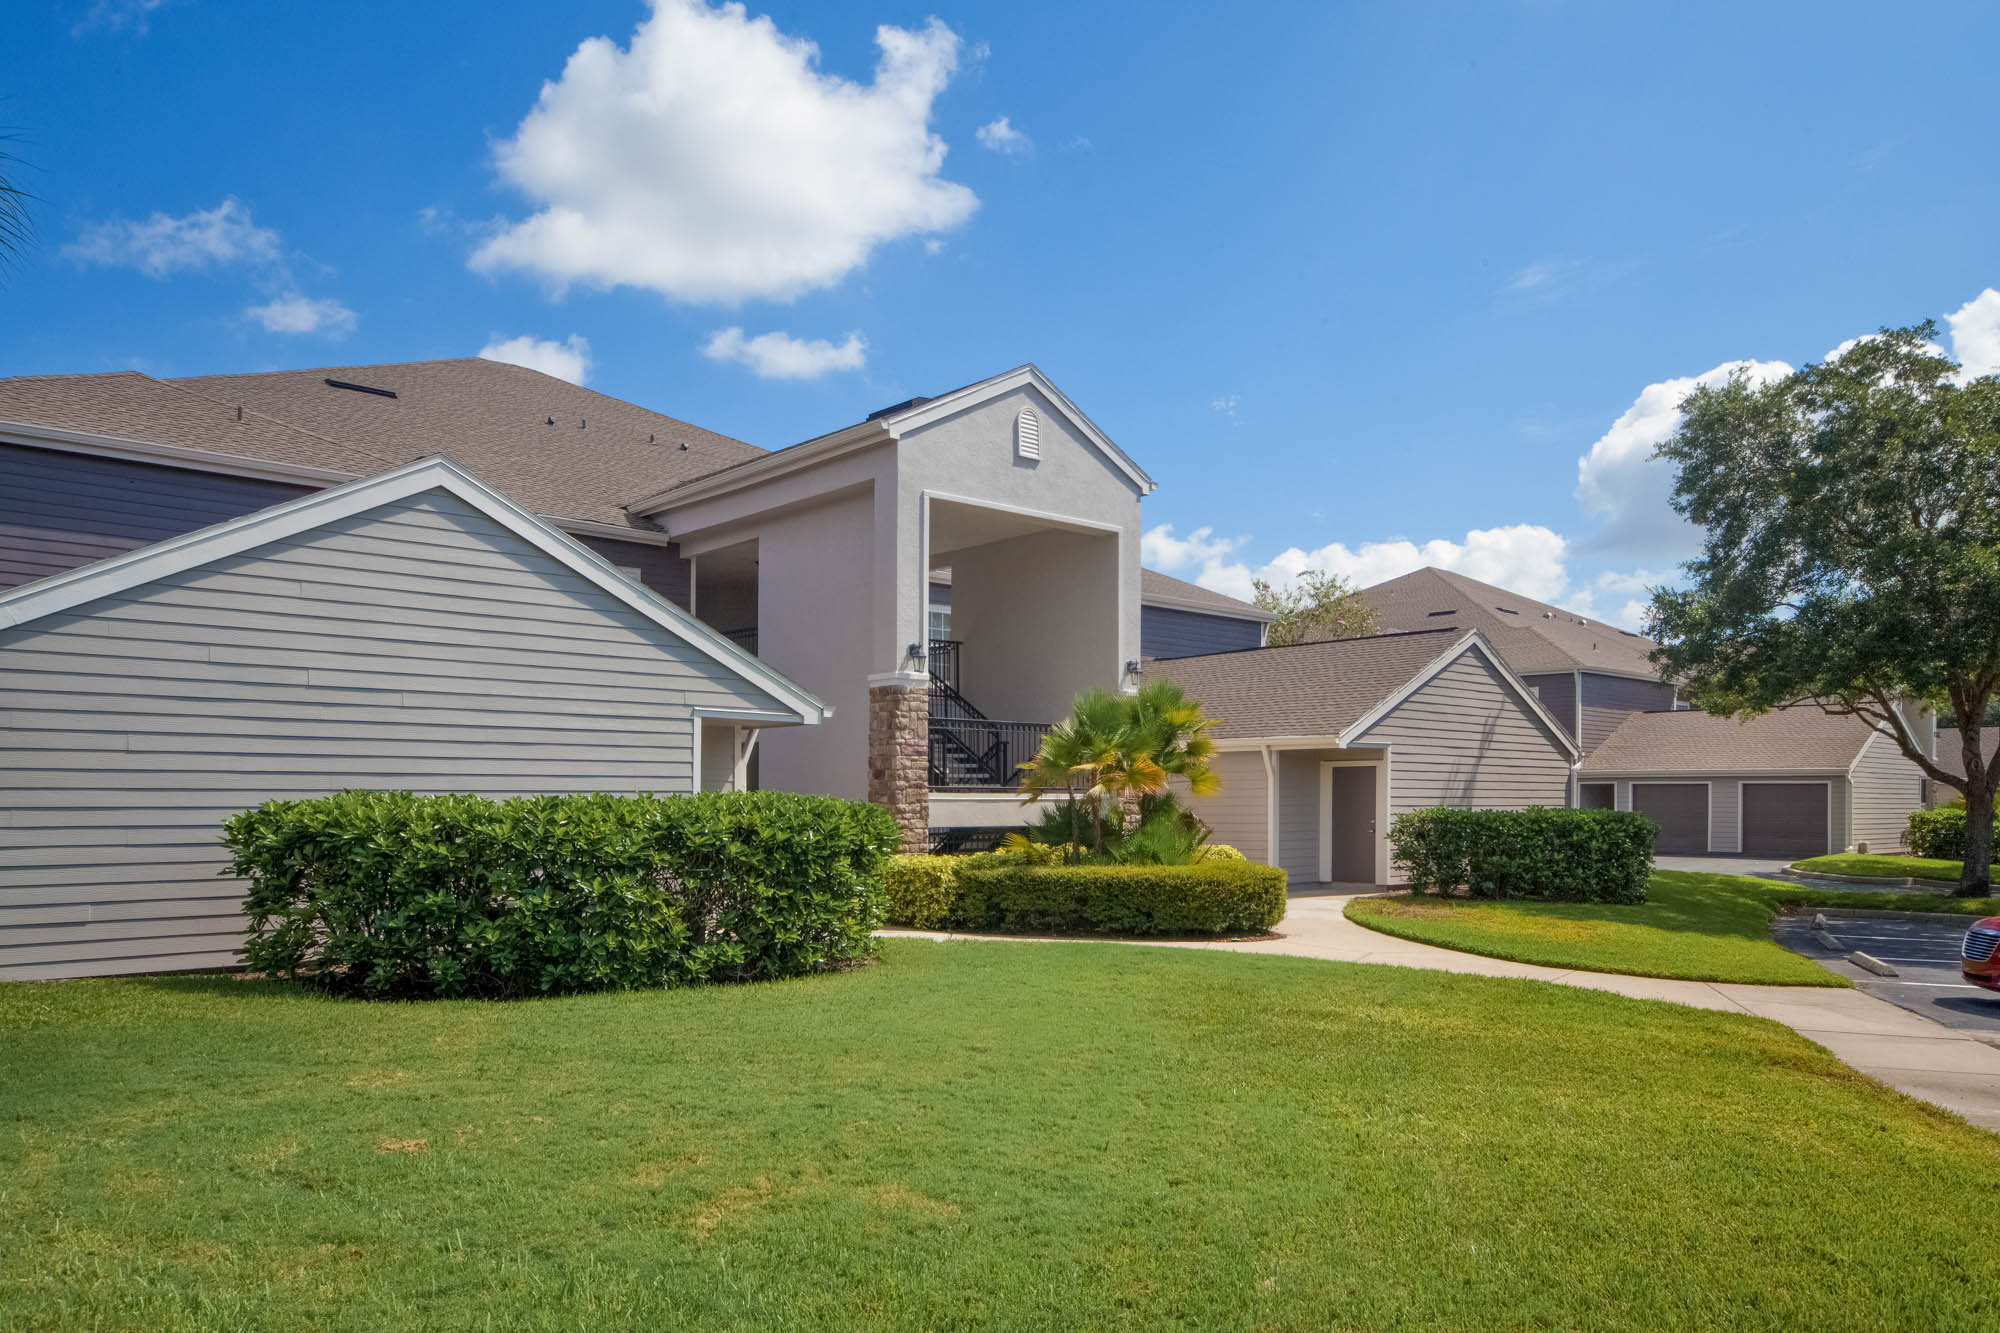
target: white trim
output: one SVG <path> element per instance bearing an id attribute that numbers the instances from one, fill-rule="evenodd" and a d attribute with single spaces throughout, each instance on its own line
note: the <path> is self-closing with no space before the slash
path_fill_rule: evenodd
<path id="1" fill-rule="evenodd" d="M 97 456 L 254 479 L 321 486 L 343 484 L 357 479 L 361 474 L 193 448 L 0 419 L 0 443 Z M 310 439 L 325 439 L 272 418 L 261 418 Z"/>
<path id="2" fill-rule="evenodd" d="M 1033 387 L 1078 431 L 1139 489 L 1142 496 L 1156 490 L 1156 483 L 1033 364 L 1029 363 L 940 396 L 885 419 L 898 437 L 1023 387 Z"/>
<path id="3" fill-rule="evenodd" d="M 1826 788 L 1826 810 L 1825 843 L 1827 850 L 1819 855 L 1834 854 L 1833 837 L 1835 825 L 1833 808 L 1834 798 L 1833 792 L 1834 778 L 1812 778 L 1794 779 L 1762 778 L 1741 780 L 1735 784 L 1738 790 L 1736 818 L 1736 854 L 1742 855 L 1746 820 L 1742 788 L 1753 785 L 1784 786 L 1800 786 L 1821 785 Z"/>
<path id="4" fill-rule="evenodd" d="M 321 487 L 341 486 L 371 475 L 268 460 L 9 421 L 0 421 L 0 443 L 233 477 Z M 626 527 L 594 520 L 538 515 L 545 521 L 573 535 L 667 547 L 675 545 L 674 539 L 663 531 Z M 263 418 L 296 431 L 295 427 L 269 417 Z"/>
<path id="5" fill-rule="evenodd" d="M 747 488 L 854 452 L 901 440 L 908 433 L 1021 387 L 1031 386 L 1145 495 L 1151 493 L 1157 485 L 1031 363 L 950 392 L 891 416 L 865 421 L 770 453 L 705 477 L 668 487 L 626 506 L 629 512 L 644 516 Z"/>
<path id="6" fill-rule="evenodd" d="M 889 687 L 908 688 L 929 687 L 931 677 L 926 673 L 897 671 L 893 672 L 871 674 L 865 679 L 868 688 Z"/>
<path id="7" fill-rule="evenodd" d="M 647 517 L 669 509 L 722 495 L 896 440 L 896 436 L 882 420 L 864 422 L 727 467 L 721 471 L 670 486 L 625 506 L 628 513 Z"/>
<path id="8" fill-rule="evenodd" d="M 433 457 L 87 565 L 0 594 L 0 627 L 15 626 L 218 559 L 229 557 L 432 489 L 442 490 L 461 500 L 633 610 L 795 710 L 797 722 L 814 724 L 832 715 L 832 708 L 656 593 L 629 579 L 590 548 L 512 503 L 447 460 Z"/>
<path id="9" fill-rule="evenodd" d="M 941 501 L 1033 519 L 1042 522 L 1094 533 L 1122 534 L 1125 530 L 1121 525 L 1086 519 L 948 492 L 926 489 L 920 493 L 926 505 L 933 501 Z M 925 552 L 926 564 L 929 559 L 928 531 L 925 533 Z"/>
<path id="10" fill-rule="evenodd" d="M 1569 755 L 1572 765 L 1582 756 L 1579 745 L 1542 705 L 1533 692 L 1509 667 L 1478 630 L 1471 630 L 1402 686 L 1341 733 L 1340 748 L 1347 748 L 1469 650 L 1477 650 L 1519 700 L 1525 705 Z"/>
<path id="11" fill-rule="evenodd" d="M 1286 750 L 1319 748 L 1332 749 L 1347 748 L 1340 743 L 1339 737 L 1330 735 L 1289 736 L 1217 739 L 1215 746 L 1218 751 Z M 1175 659 L 1166 659 L 1162 666 L 1169 664 Z"/>
<path id="12" fill-rule="evenodd" d="M 1371 817 L 1377 825 L 1369 857 L 1373 883 L 1387 883 L 1382 853 L 1386 846 L 1387 828 L 1385 820 L 1388 784 L 1388 748 L 1383 746 L 1380 758 L 1343 758 L 1319 761 L 1319 808 L 1317 813 L 1318 847 L 1318 883 L 1333 883 L 1332 867 L 1333 845 L 1331 811 L 1331 772 L 1335 767 L 1368 768 L 1375 771 Z"/>
<path id="13" fill-rule="evenodd" d="M 1275 614 L 1245 603 L 1238 609 L 1219 607 L 1211 603 L 1175 597 L 1171 595 L 1150 594 L 1141 592 L 1141 605 L 1182 611 L 1224 619 L 1243 621 L 1254 621 L 1267 627 L 1275 618 Z"/>
<path id="14" fill-rule="evenodd" d="M 1261 749 L 1266 779 L 1266 864 L 1275 867 L 1283 867 L 1280 852 L 1280 818 L 1277 769 L 1272 747 L 1265 745 Z"/>
<path id="15" fill-rule="evenodd" d="M 1712 768 L 1701 768 L 1680 773 L 1657 769 L 1601 770 L 1580 770 L 1581 781 L 1589 782 L 1630 781 L 1673 783 L 1709 780 L 1750 780 L 1766 778 L 1781 779 L 1792 776 L 1811 779 L 1845 776 L 1844 770 L 1789 768 L 1735 771 Z"/>
<path id="16" fill-rule="evenodd" d="M 1684 779 L 1680 780 L 1655 780 L 1651 781 L 1635 780 L 1628 783 L 1628 811 L 1637 812 L 1636 789 L 1643 786 L 1700 786 L 1705 789 L 1704 808 L 1704 827 L 1702 841 L 1702 855 L 1713 854 L 1714 796 L 1713 781 L 1701 779 Z M 1741 820 L 1739 800 L 1738 827 L 1739 852 Z"/>

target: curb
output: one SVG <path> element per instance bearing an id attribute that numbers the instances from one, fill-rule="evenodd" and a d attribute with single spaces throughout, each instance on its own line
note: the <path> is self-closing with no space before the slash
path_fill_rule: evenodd
<path id="1" fill-rule="evenodd" d="M 1938 886 L 1946 886 L 1944 893 L 1954 881 L 1921 879 L 1914 877 L 1891 878 L 1851 876 L 1799 870 L 1795 867 L 1787 867 L 1786 874 L 1796 881 L 1823 884 L 1830 887 L 1853 886 L 1922 889 L 1939 892 Z"/>

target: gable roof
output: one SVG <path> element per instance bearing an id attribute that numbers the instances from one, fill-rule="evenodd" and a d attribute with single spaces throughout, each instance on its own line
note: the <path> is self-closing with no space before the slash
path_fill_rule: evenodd
<path id="1" fill-rule="evenodd" d="M 1332 640 L 1151 661 L 1144 668 L 1174 681 L 1218 721 L 1212 733 L 1219 740 L 1316 739 L 1327 745 L 1349 745 L 1430 678 L 1467 652 L 1477 652 L 1493 665 L 1516 696 L 1565 750 L 1576 753 L 1568 736 L 1478 634 L 1438 629 Z"/>
<path id="2" fill-rule="evenodd" d="M 788 719 L 812 725 L 832 715 L 828 705 L 678 607 L 626 577 L 592 551 L 532 515 L 443 458 L 427 458 L 375 476 L 322 491 L 0 593 L 0 628 L 12 627 L 348 517 L 434 488 L 455 496 L 704 655 L 765 691 L 793 712 Z"/>
<path id="3" fill-rule="evenodd" d="M 1144 495 L 1155 489 L 1155 482 L 1032 363 L 933 397 L 912 399 L 876 413 L 859 422 L 796 444 L 733 463 L 718 471 L 676 481 L 634 501 L 629 507 L 634 514 L 648 515 L 757 484 L 844 454 L 900 440 L 905 434 L 1020 388 L 1033 386 L 1095 448 Z"/>
<path id="4" fill-rule="evenodd" d="M 1252 604 L 1151 569 L 1141 568 L 1141 600 L 1144 604 L 1267 623 L 1275 619 L 1274 614 Z"/>
<path id="5" fill-rule="evenodd" d="M 197 377 L 172 382 L 218 402 L 246 407 L 315 431 L 379 460 L 353 469 L 365 473 L 432 455 L 447 455 L 538 514 L 657 530 L 627 512 L 626 504 L 640 493 L 764 455 L 758 447 L 524 367 L 473 357 L 433 361 Z M 329 379 L 391 391 L 395 397 L 329 386 Z"/>
<path id="6" fill-rule="evenodd" d="M 251 409 L 244 409 L 133 371 L 96 375 L 37 376 L 0 379 L 0 438 L 25 434 L 94 447 L 91 452 L 143 456 L 147 461 L 222 466 L 235 473 L 259 474 L 253 460 L 282 465 L 268 475 L 311 481 L 345 480 L 405 461 L 382 449 L 335 440 Z M 120 445 L 146 446 L 143 455 Z"/>
<path id="7" fill-rule="evenodd" d="M 1582 763 L 1583 774 L 1661 774 L 1678 775 L 1784 773 L 1845 773 L 1874 733 L 1872 724 L 1858 717 L 1831 715 L 1810 704 L 1775 710 L 1742 720 L 1691 710 L 1630 714 Z"/>
<path id="8" fill-rule="evenodd" d="M 1660 676 L 1648 658 L 1655 645 L 1641 636 L 1449 571 L 1430 566 L 1362 590 L 1362 595 L 1377 613 L 1379 631 L 1430 629 L 1442 624 L 1480 632 L 1519 674 L 1580 669 L 1658 681 Z"/>

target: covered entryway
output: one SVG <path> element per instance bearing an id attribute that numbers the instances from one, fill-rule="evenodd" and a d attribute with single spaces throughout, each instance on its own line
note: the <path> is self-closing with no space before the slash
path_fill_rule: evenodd
<path id="1" fill-rule="evenodd" d="M 1579 789 L 1579 807 L 1588 810 L 1614 810 L 1616 806 L 1615 796 L 1616 788 L 1615 783 L 1581 783 Z"/>
<path id="2" fill-rule="evenodd" d="M 1325 879 L 1338 883 L 1374 884 L 1376 877 L 1377 809 L 1377 782 L 1380 769 L 1378 765 L 1328 763 L 1323 766 L 1328 797 L 1327 824 L 1329 843 Z"/>
<path id="3" fill-rule="evenodd" d="M 1709 851 L 1709 786 L 1705 783 L 1635 783 L 1631 786 L 1633 810 L 1650 817 L 1661 828 L 1655 849 L 1658 854 L 1701 854 Z"/>
<path id="4" fill-rule="evenodd" d="M 1825 855 L 1830 852 L 1830 784 L 1823 782 L 1745 782 L 1741 786 L 1742 852 L 1747 855 L 1798 857 Z"/>

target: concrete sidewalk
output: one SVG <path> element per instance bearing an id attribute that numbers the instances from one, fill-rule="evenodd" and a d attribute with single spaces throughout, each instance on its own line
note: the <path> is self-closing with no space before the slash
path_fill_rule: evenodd
<path id="1" fill-rule="evenodd" d="M 1490 976 L 1532 979 L 1763 1017 L 1785 1024 L 1864 1074 L 1957 1114 L 1974 1124 L 2000 1132 L 2000 1049 L 1856 990 L 1814 987 L 1747 985 L 1657 979 L 1545 967 L 1484 957 L 1394 938 L 1356 925 L 1343 916 L 1344 905 L 1356 892 L 1294 894 L 1277 940 L 1140 942 L 1152 946 L 1300 956 L 1347 962 L 1373 963 Z M 882 934 L 943 940 L 967 938 L 1023 940 L 1020 936 L 972 936 L 893 930 Z"/>

